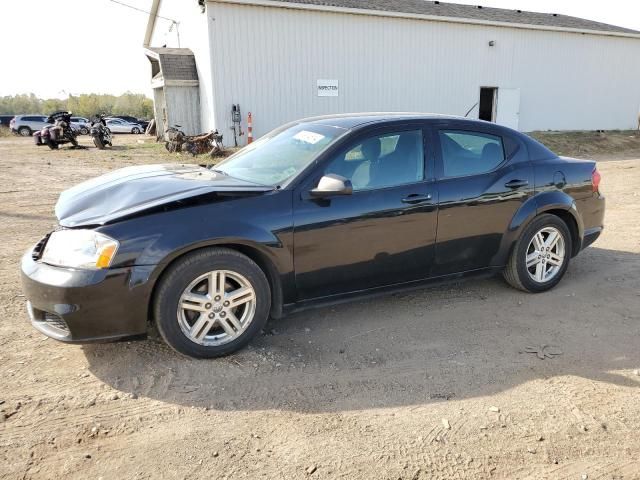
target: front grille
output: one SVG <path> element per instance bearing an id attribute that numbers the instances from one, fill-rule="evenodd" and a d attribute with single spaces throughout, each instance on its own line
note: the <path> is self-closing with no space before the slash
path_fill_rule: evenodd
<path id="1" fill-rule="evenodd" d="M 65 321 L 60 317 L 58 315 L 52 314 L 48 312 L 44 312 L 44 316 L 43 321 L 53 328 L 55 328 L 66 334 L 69 334 L 69 329 Z"/>
<path id="2" fill-rule="evenodd" d="M 50 232 L 49 234 L 45 235 L 34 247 L 32 251 L 32 257 L 34 261 L 38 261 L 42 256 L 44 249 L 49 238 L 51 234 Z"/>

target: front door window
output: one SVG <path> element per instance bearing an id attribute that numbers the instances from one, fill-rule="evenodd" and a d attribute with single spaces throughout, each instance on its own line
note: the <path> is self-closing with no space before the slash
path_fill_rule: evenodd
<path id="1" fill-rule="evenodd" d="M 424 160 L 422 130 L 388 133 L 370 137 L 358 143 L 336 157 L 325 170 L 325 174 L 337 174 L 351 180 L 354 191 L 378 189 L 419 182 L 424 179 Z"/>

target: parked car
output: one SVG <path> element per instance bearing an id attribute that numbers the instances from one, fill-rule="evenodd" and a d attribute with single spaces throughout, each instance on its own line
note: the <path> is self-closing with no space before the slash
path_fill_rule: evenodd
<path id="1" fill-rule="evenodd" d="M 10 128 L 10 123 L 11 121 L 14 117 L 14 115 L 0 115 L 0 126 Z"/>
<path id="2" fill-rule="evenodd" d="M 139 134 L 144 132 L 144 130 L 140 124 L 136 123 L 131 123 L 125 120 L 118 118 L 110 117 L 106 119 L 106 125 L 112 133 L 126 133 Z"/>
<path id="3" fill-rule="evenodd" d="M 139 124 L 142 128 L 145 132 L 147 128 L 149 123 L 149 120 L 139 119 L 135 117 L 131 116 L 121 115 L 113 115 L 110 117 L 115 118 L 119 118 L 126 121 L 130 123 Z"/>
<path id="4" fill-rule="evenodd" d="M 82 117 L 71 117 L 71 122 L 74 129 L 78 131 L 81 135 L 85 135 L 89 134 L 91 126 L 89 119 Z"/>
<path id="5" fill-rule="evenodd" d="M 603 229 L 605 201 L 600 191 L 600 175 L 593 161 L 562 158 L 524 134 L 490 123 L 453 117 L 407 114 L 363 114 L 311 118 L 280 127 L 211 169 L 190 165 L 136 166 L 114 171 L 63 192 L 55 208 L 60 227 L 37 243 L 22 259 L 22 281 L 32 324 L 44 334 L 65 342 L 86 342 L 144 335 L 151 317 L 166 342 L 178 352 L 195 357 L 214 357 L 231 353 L 247 344 L 263 327 L 269 316 L 276 318 L 293 311 L 370 295 L 472 276 L 501 273 L 512 287 L 531 293 L 548 291 L 562 279 L 572 258 L 596 240 Z"/>
<path id="6" fill-rule="evenodd" d="M 48 115 L 31 115 L 17 115 L 11 120 L 10 125 L 11 130 L 15 133 L 17 133 L 22 136 L 31 136 L 36 131 L 40 130 L 50 123 L 47 122 Z"/>

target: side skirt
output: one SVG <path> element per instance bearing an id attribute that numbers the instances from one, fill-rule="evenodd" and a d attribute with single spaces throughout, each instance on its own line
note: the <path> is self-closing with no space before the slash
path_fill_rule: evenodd
<path id="1" fill-rule="evenodd" d="M 488 267 L 479 269 L 420 280 L 363 290 L 317 298 L 300 302 L 283 305 L 283 316 L 311 309 L 319 308 L 341 304 L 363 299 L 384 296 L 395 293 L 415 290 L 444 285 L 452 283 L 468 278 L 484 278 L 491 277 L 502 271 L 505 267 Z"/>

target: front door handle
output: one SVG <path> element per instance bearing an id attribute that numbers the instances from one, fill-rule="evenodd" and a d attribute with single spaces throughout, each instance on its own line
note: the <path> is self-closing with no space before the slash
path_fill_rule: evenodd
<path id="1" fill-rule="evenodd" d="M 513 189 L 521 188 L 526 186 L 530 183 L 529 182 L 525 180 L 519 180 L 515 179 L 505 183 L 505 187 L 512 189 Z"/>
<path id="2" fill-rule="evenodd" d="M 432 198 L 433 197 L 429 194 L 424 195 L 416 194 L 412 194 L 402 199 L 402 202 L 408 204 L 417 204 L 427 202 L 431 200 Z"/>

